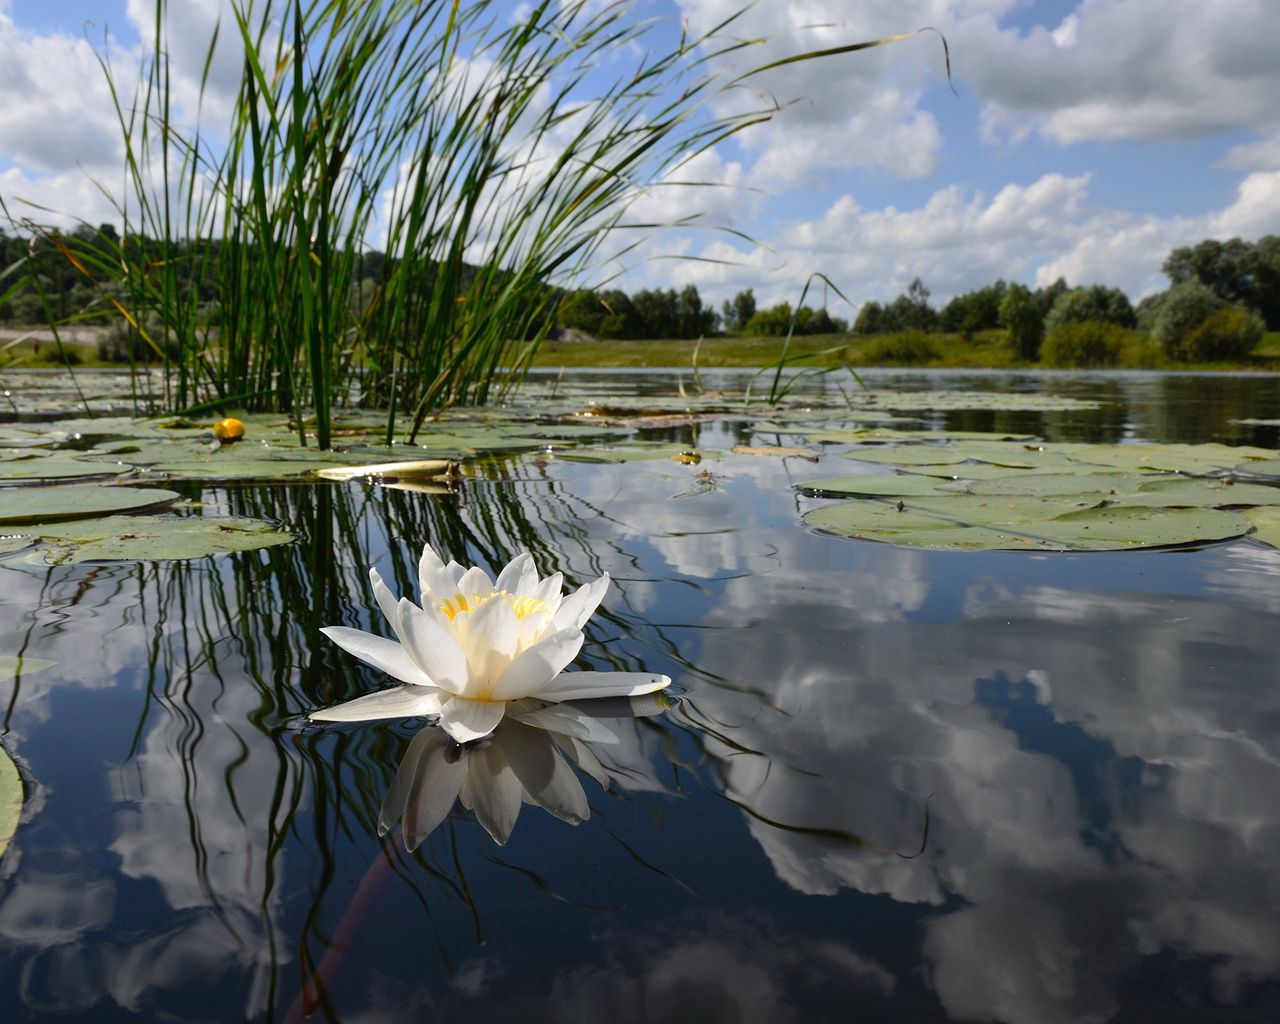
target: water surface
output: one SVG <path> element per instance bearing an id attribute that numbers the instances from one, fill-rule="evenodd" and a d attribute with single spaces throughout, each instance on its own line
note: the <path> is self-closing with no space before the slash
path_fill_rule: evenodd
<path id="1" fill-rule="evenodd" d="M 1248 539 L 1194 549 L 1075 555 L 917 551 L 809 533 L 794 483 L 849 470 L 832 447 L 818 461 L 727 455 L 732 445 L 803 441 L 742 417 L 645 428 L 642 435 L 702 451 L 699 464 L 660 460 L 594 465 L 535 455 L 484 462 L 449 496 L 350 484 L 179 488 L 211 510 L 271 519 L 297 534 L 297 545 L 194 561 L 38 567 L 15 555 L 0 560 L 0 652 L 53 660 L 52 668 L 0 679 L 0 736 L 33 784 L 25 820 L 0 865 L 0 1016 L 6 1021 L 512 1021 L 1150 1021 L 1273 1021 L 1280 1012 L 1280 552 Z M 531 805 L 501 847 L 460 807 L 411 854 L 395 831 L 378 838 L 378 807 L 421 720 L 317 729 L 300 724 L 304 712 L 387 684 L 318 634 L 325 624 L 384 630 L 366 580 L 372 565 L 400 592 L 412 594 L 417 551 L 425 541 L 461 560 L 496 569 L 520 549 L 577 585 L 608 571 L 616 583 L 591 625 L 578 668 L 663 671 L 684 693 L 665 715 L 617 722 L 617 742 L 598 747 L 615 781 L 607 791 L 584 776 L 592 815 L 576 828 Z M 1277 446 L 1275 427 L 1236 423 L 1280 415 L 1280 378 L 1265 376 L 906 374 L 871 375 L 874 387 L 1038 392 L 1104 400 L 1097 412 L 924 411 L 934 429 L 1029 431 L 1051 440 L 1177 440 Z M 674 394 L 672 375 L 611 373 L 566 378 L 601 395 Z M 703 386 L 741 387 L 744 374 L 703 375 Z"/>

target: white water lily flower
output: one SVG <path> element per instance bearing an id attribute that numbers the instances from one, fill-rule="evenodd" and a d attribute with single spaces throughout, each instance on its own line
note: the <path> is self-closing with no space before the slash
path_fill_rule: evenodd
<path id="1" fill-rule="evenodd" d="M 583 625 L 599 605 L 610 582 L 607 574 L 565 597 L 561 573 L 540 579 L 529 553 L 521 553 L 493 580 L 479 567 L 465 568 L 453 561 L 446 565 L 430 547 L 425 545 L 419 564 L 421 606 L 404 597 L 397 602 L 374 569 L 370 573 L 377 601 L 399 642 L 339 625 L 321 631 L 348 652 L 399 680 L 403 685 L 310 714 L 315 721 L 356 721 L 438 714 L 441 727 L 459 744 L 477 740 L 492 733 L 504 716 L 508 702 L 532 698 L 548 702 L 652 693 L 671 684 L 668 676 L 633 672 L 564 672 L 584 644 Z"/>

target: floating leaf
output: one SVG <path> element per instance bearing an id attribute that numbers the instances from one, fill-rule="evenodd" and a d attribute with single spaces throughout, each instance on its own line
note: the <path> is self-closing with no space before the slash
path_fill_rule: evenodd
<path id="1" fill-rule="evenodd" d="M 34 541 L 33 537 L 19 533 L 15 534 L 0 535 L 0 555 L 7 554 L 21 550 L 31 545 Z"/>
<path id="2" fill-rule="evenodd" d="M 788 432 L 805 435 L 814 442 L 829 443 L 880 443 L 957 441 L 968 440 L 978 442 L 1000 443 L 1004 442 L 1023 443 L 1033 442 L 1035 438 L 1031 435 L 1014 435 L 990 432 L 949 431 L 944 433 L 933 431 L 892 429 L 880 427 L 871 427 L 859 429 L 835 429 L 816 427 L 812 428 L 788 428 Z"/>
<path id="3" fill-rule="evenodd" d="M 750 446 L 738 445 L 731 448 L 732 454 L 745 455 L 781 457 L 795 457 L 814 462 L 819 461 L 819 453 L 811 449 L 798 447 L 774 446 Z"/>
<path id="4" fill-rule="evenodd" d="M 810 527 L 833 534 L 915 547 L 990 550 L 1106 550 L 1167 546 L 1226 539 L 1247 533 L 1251 524 L 1240 514 L 1212 509 L 1085 507 L 1090 499 L 975 496 L 961 494 L 892 503 L 870 499 L 825 506 L 811 511 L 803 517 Z"/>
<path id="5" fill-rule="evenodd" d="M 695 453 L 687 446 L 662 442 L 642 442 L 638 441 L 621 445 L 594 447 L 554 453 L 555 459 L 574 462 L 597 463 L 621 463 L 631 461 L 674 459 L 690 456 Z M 713 454 L 700 449 L 697 453 L 699 460 Z"/>
<path id="6" fill-rule="evenodd" d="M 1271 506 L 1245 509 L 1240 513 L 1254 525 L 1255 532 L 1252 536 L 1256 539 L 1275 548 L 1280 548 L 1280 508 Z"/>
<path id="7" fill-rule="evenodd" d="M 16 831 L 19 822 L 24 795 L 23 783 L 15 764 L 4 749 L 0 746 L 0 857 L 2 857 Z"/>
<path id="8" fill-rule="evenodd" d="M 1068 456 L 1074 461 L 1126 470 L 1151 470 L 1199 475 L 1236 468 L 1252 469 L 1251 459 L 1259 461 L 1275 458 L 1275 452 L 1261 448 L 1215 444 L 1145 444 L 1136 444 L 1079 446 Z"/>
<path id="9" fill-rule="evenodd" d="M 0 510 L 0 524 L 48 523 L 60 520 L 79 519 L 162 507 L 179 499 L 180 495 L 172 491 L 147 487 L 71 485 L 54 487 L 18 487 L 3 489 L 3 506 Z"/>
<path id="10" fill-rule="evenodd" d="M 103 519 L 52 526 L 32 526 L 32 532 L 48 546 L 43 553 L 45 563 L 56 564 L 117 560 L 177 560 L 238 551 L 246 551 L 293 542 L 293 536 L 262 521 L 244 518 L 147 516 L 114 516 Z"/>
<path id="11" fill-rule="evenodd" d="M 42 457 L 15 458 L 0 462 L 0 480 L 11 481 L 48 481 L 65 479 L 98 477 L 107 478 L 120 475 L 129 469 L 114 463 L 93 463 L 80 460 L 67 453 L 55 453 Z"/>
<path id="12" fill-rule="evenodd" d="M 795 485 L 806 494 L 821 496 L 829 495 L 914 497 L 925 496 L 938 496 L 945 492 L 938 489 L 945 484 L 936 477 L 917 475 L 899 475 L 891 474 L 836 477 L 803 482 Z"/>

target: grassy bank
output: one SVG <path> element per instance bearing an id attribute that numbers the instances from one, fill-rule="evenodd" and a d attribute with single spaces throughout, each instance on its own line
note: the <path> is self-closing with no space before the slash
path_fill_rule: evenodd
<path id="1" fill-rule="evenodd" d="M 800 366 L 831 367 L 849 365 L 856 368 L 874 366 L 946 368 L 1041 368 L 1039 363 L 1015 360 L 1007 347 L 1003 331 L 990 331 L 968 338 L 958 334 L 927 334 L 928 348 L 902 342 L 903 336 L 816 335 L 793 338 L 787 351 L 788 362 Z M 656 340 L 546 341 L 533 359 L 533 365 L 545 367 L 687 367 L 695 364 L 700 367 L 762 367 L 776 364 L 784 350 L 783 338 L 715 337 L 698 342 L 687 340 Z M 1123 353 L 1119 369 L 1222 370 L 1280 370 L 1280 332 L 1268 333 L 1249 360 L 1231 363 L 1186 364 L 1166 359 L 1154 343 L 1132 346 Z"/>
<path id="2" fill-rule="evenodd" d="M 901 336 L 818 335 L 793 338 L 788 350 L 788 362 L 800 367 L 903 367 L 1015 369 L 1040 368 L 1040 364 L 1012 359 L 1001 331 L 991 331 L 967 339 L 958 334 L 927 335 L 933 355 L 900 344 Z M 715 337 L 697 341 L 675 339 L 575 341 L 548 340 L 539 348 L 531 364 L 540 367 L 694 367 L 704 368 L 721 367 L 757 368 L 775 365 L 783 351 L 783 338 Z M 1268 333 L 1248 361 L 1190 364 L 1169 361 L 1153 344 L 1126 351 L 1118 368 L 1131 369 L 1280 371 L 1280 332 Z M 0 336 L 0 369 L 51 368 L 63 365 L 57 346 L 50 339 L 24 340 L 9 344 Z M 122 365 L 101 361 L 95 343 L 78 337 L 74 340 L 64 338 L 62 350 L 70 355 L 71 366 L 93 368 Z"/>

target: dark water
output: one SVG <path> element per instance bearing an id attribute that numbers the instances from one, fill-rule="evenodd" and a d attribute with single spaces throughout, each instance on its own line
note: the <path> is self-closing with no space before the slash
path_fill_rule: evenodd
<path id="1" fill-rule="evenodd" d="M 452 496 L 341 485 L 187 489 L 210 508 L 278 520 L 299 535 L 298 545 L 187 563 L 109 563 L 42 569 L 11 557 L 0 562 L 0 651 L 54 660 L 52 668 L 0 680 L 0 735 L 36 786 L 26 819 L 0 865 L 0 1021 L 28 1021 L 727 1021 L 1277 1021 L 1280 1003 L 1280 552 L 1248 540 L 1190 550 L 1079 555 L 929 553 L 811 534 L 792 483 L 844 471 L 838 458 L 818 463 L 755 457 L 592 465 L 527 458 L 485 465 Z M 666 715 L 614 722 L 617 741 L 596 747 L 617 780 L 608 791 L 584 777 L 592 817 L 576 828 L 528 806 L 502 848 L 460 807 L 412 854 L 376 831 L 379 804 L 420 721 L 302 729 L 303 712 L 386 684 L 317 633 L 326 624 L 382 628 L 366 579 L 371 564 L 406 594 L 424 540 L 464 561 L 497 568 L 520 549 L 578 584 L 607 570 L 617 582 L 590 626 L 579 667 L 666 672 L 685 692 Z M 1035 431 L 1053 440 L 1203 440 L 1276 445 L 1275 428 L 1230 421 L 1280 416 L 1280 378 L 887 376 L 875 385 L 1036 390 L 1109 401 L 1101 412 L 926 414 L 936 427 Z M 711 450 L 799 439 L 716 420 L 646 433 Z M 613 375 L 591 379 L 598 390 L 670 392 L 672 381 Z"/>

